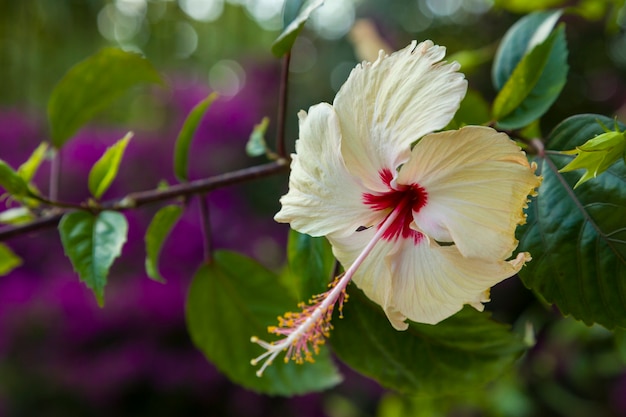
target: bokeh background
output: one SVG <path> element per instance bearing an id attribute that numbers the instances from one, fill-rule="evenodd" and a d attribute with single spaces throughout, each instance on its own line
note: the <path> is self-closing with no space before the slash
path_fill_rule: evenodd
<path id="1" fill-rule="evenodd" d="M 598 327 L 589 328 L 571 320 L 559 320 L 558 312 L 542 306 L 514 277 L 494 289 L 490 310 L 522 332 L 529 317 L 537 324 L 537 345 L 519 361 L 519 366 L 486 388 L 469 386 L 467 392 L 444 398 L 403 397 L 380 388 L 377 384 L 344 368 L 345 382 L 331 391 L 289 399 L 261 396 L 231 384 L 192 346 L 184 324 L 184 302 L 188 285 L 203 256 L 198 201 L 193 199 L 163 250 L 161 270 L 168 283 L 155 283 L 145 276 L 143 234 L 157 206 L 129 214 L 129 240 L 111 272 L 105 308 L 99 308 L 89 290 L 81 284 L 64 255 L 56 231 L 47 229 L 7 242 L 26 263 L 0 280 L 0 416 L 332 416 L 626 416 L 625 338 Z M 0 159 L 19 166 L 40 142 L 47 139 L 46 102 L 55 84 L 72 65 L 108 45 L 143 53 L 167 79 L 168 87 L 140 88 L 123 97 L 64 147 L 60 198 L 77 202 L 87 198 L 86 174 L 105 149 L 130 129 L 135 132 L 117 179 L 104 198 L 156 187 L 160 180 L 172 181 L 172 150 L 176 135 L 191 108 L 213 90 L 221 93 L 198 129 L 190 162 L 191 178 L 200 178 L 263 162 L 263 158 L 248 158 L 243 150 L 253 126 L 266 116 L 275 121 L 281 63 L 269 51 L 282 26 L 282 0 L 27 0 L 0 2 Z M 594 112 L 626 119 L 626 13 L 623 0 L 542 1 L 512 2 L 505 7 L 490 0 L 329 0 L 312 17 L 294 47 L 291 65 L 287 134 L 290 150 L 297 135 L 297 111 L 321 101 L 330 101 L 366 49 L 380 41 L 397 50 L 413 40 L 433 39 L 461 61 L 471 87 L 489 102 L 495 95 L 490 79 L 490 63 L 500 38 L 521 15 L 524 7 L 568 6 L 574 12 L 565 16 L 570 53 L 569 80 L 559 100 L 540 122 L 544 134 L 569 115 Z M 209 197 L 215 247 L 242 251 L 275 270 L 282 268 L 287 228 L 272 221 L 280 195 L 286 191 L 285 175 L 212 192 Z M 44 164 L 35 181 L 46 193 L 48 165 Z M 270 139 L 276 129 L 273 122 L 267 134 Z"/>

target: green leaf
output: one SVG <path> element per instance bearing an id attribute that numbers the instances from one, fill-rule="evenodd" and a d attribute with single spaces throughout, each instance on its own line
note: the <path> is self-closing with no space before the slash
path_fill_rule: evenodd
<path id="1" fill-rule="evenodd" d="M 490 110 L 489 105 L 479 93 L 473 90 L 469 89 L 453 119 L 446 128 L 446 130 L 454 129 L 458 129 L 466 125 L 480 125 L 489 121 L 490 119 Z"/>
<path id="2" fill-rule="evenodd" d="M 34 220 L 34 214 L 26 207 L 22 206 L 8 209 L 4 211 L 0 212 L 0 224 L 12 224 L 12 225 L 24 223 Z"/>
<path id="3" fill-rule="evenodd" d="M 492 79 L 494 87 L 497 91 L 501 90 L 512 74 L 524 56 L 530 52 L 535 46 L 545 41 L 551 33 L 557 21 L 562 14 L 561 10 L 548 11 L 533 13 L 522 18 L 515 23 L 506 33 L 501 42 L 495 55 L 492 70 Z"/>
<path id="4" fill-rule="evenodd" d="M 526 348 L 520 338 L 510 331 L 509 327 L 492 321 L 487 313 L 481 313 L 469 307 L 436 325 L 411 323 L 407 331 L 397 331 L 392 327 L 381 308 L 367 299 L 353 284 L 349 289 L 349 300 L 344 306 L 343 319 L 333 318 L 334 329 L 330 341 L 335 352 L 341 360 L 357 371 L 376 380 L 383 386 L 405 393 L 434 394 L 438 395 L 460 391 L 486 383 L 501 375 Z"/>
<path id="5" fill-rule="evenodd" d="M 148 276 L 153 279 L 160 282 L 166 282 L 158 270 L 158 263 L 160 252 L 165 241 L 170 232 L 182 214 L 182 208 L 177 205 L 170 205 L 162 208 L 155 214 L 146 232 L 145 239 L 146 251 L 145 268 Z"/>
<path id="6" fill-rule="evenodd" d="M 218 369 L 234 382 L 254 391 L 275 395 L 294 395 L 327 389 L 339 383 L 341 379 L 330 359 L 327 348 L 322 350 L 313 364 L 298 365 L 292 362 L 286 363 L 279 359 L 266 369 L 262 377 L 257 377 L 255 368 L 249 362 L 263 352 L 262 348 L 250 342 L 251 335 L 263 337 L 267 334 L 267 326 L 276 324 L 276 317 L 296 307 L 296 303 L 278 282 L 278 277 L 252 260 L 237 253 L 218 251 L 214 254 L 214 262 L 199 269 L 190 288 L 186 308 L 188 329 L 194 343 Z"/>
<path id="7" fill-rule="evenodd" d="M 48 142 L 42 142 L 33 152 L 27 161 L 22 164 L 18 169 L 17 174 L 27 183 L 31 182 L 37 171 L 39 167 L 45 158 L 47 153 L 48 147 Z"/>
<path id="8" fill-rule="evenodd" d="M 55 87 L 48 102 L 48 117 L 51 129 L 52 145 L 60 149 L 75 132 L 132 87 L 142 83 L 150 83 L 163 84 L 162 80 L 158 73 L 148 61 L 136 53 L 127 52 L 114 48 L 105 48 L 71 68 Z"/>
<path id="9" fill-rule="evenodd" d="M 4 188 L 7 192 L 14 196 L 19 197 L 26 195 L 28 192 L 28 185 L 20 175 L 11 167 L 4 161 L 0 160 L 0 187 Z"/>
<path id="10" fill-rule="evenodd" d="M 281 57 L 291 50 L 296 39 L 301 30 L 313 11 L 323 5 L 324 0 L 308 0 L 305 1 L 296 17 L 285 28 L 279 36 L 274 42 L 271 49 L 273 54 L 277 57 Z M 285 7 L 287 9 L 288 0 Z M 297 2 L 301 0 L 294 0 Z"/>
<path id="11" fill-rule="evenodd" d="M 0 244 L 0 276 L 6 275 L 16 268 L 22 265 L 22 259 L 13 253 L 13 251 L 7 246 L 1 243 Z"/>
<path id="12" fill-rule="evenodd" d="M 212 93 L 195 106 L 188 115 L 178 136 L 175 144 L 174 159 L 174 171 L 175 175 L 179 181 L 184 182 L 188 180 L 188 161 L 189 151 L 193 137 L 200 122 L 208 109 L 218 96 L 217 93 Z"/>
<path id="13" fill-rule="evenodd" d="M 535 47 L 519 63 L 506 83 L 495 99 L 493 106 L 493 118 L 498 121 L 498 127 L 505 129 L 516 129 L 526 126 L 543 115 L 552 105 L 557 98 L 565 84 L 568 70 L 567 59 L 568 51 L 565 37 L 564 26 L 560 25 L 546 40 Z"/>
<path id="14" fill-rule="evenodd" d="M 524 284 L 547 302 L 556 304 L 562 313 L 583 321 L 588 324 L 598 323 L 608 328 L 626 327 L 626 168 L 622 160 L 613 164 L 603 175 L 572 190 L 578 176 L 574 173 L 559 173 L 560 169 L 574 158 L 561 152 L 547 151 L 545 156 L 536 158 L 539 173 L 544 177 L 538 192 L 538 197 L 529 206 L 527 224 L 519 229 L 519 250 L 530 252 L 534 259 L 519 272 Z M 614 121 L 601 115 L 585 114 L 571 117 L 559 124 L 550 134 L 546 147 L 550 149 L 571 149 L 581 145 L 594 136 L 604 132 L 598 121 L 608 126 Z M 620 131 L 624 129 L 624 125 L 619 124 Z"/>
<path id="15" fill-rule="evenodd" d="M 267 145 L 265 139 L 265 135 L 267 128 L 269 124 L 269 117 L 264 117 L 260 123 L 255 126 L 246 145 L 246 152 L 248 156 L 253 157 L 260 156 L 266 154 L 268 151 Z"/>
<path id="16" fill-rule="evenodd" d="M 560 6 L 566 3 L 566 0 L 494 0 L 494 6 L 507 10 L 514 13 L 528 13 L 540 10 L 548 9 Z"/>
<path id="17" fill-rule="evenodd" d="M 70 260 L 75 271 L 79 274 L 80 280 L 84 282 L 94 293 L 100 306 L 104 305 L 104 288 L 106 284 L 109 270 L 113 262 L 120 254 L 123 246 L 126 241 L 128 227 L 126 219 L 122 213 L 110 211 L 104 211 L 97 215 L 84 211 L 70 212 L 63 216 L 58 226 L 63 247 L 66 255 Z"/>
<path id="18" fill-rule="evenodd" d="M 96 199 L 99 199 L 109 187 L 117 175 L 118 169 L 127 146 L 134 133 L 128 132 L 124 137 L 108 148 L 99 160 L 95 163 L 90 172 L 88 178 L 89 190 Z"/>
<path id="19" fill-rule="evenodd" d="M 305 301 L 311 298 L 311 296 L 322 293 L 328 290 L 328 285 L 332 280 L 332 276 L 335 264 L 335 259 L 329 242 L 323 237 L 312 237 L 308 235 L 299 233 L 294 230 L 290 230 L 287 248 L 287 254 L 291 280 L 293 281 L 299 299 Z"/>
<path id="20" fill-rule="evenodd" d="M 563 151 L 563 154 L 576 155 L 576 158 L 559 171 L 563 172 L 567 172 L 579 169 L 585 169 L 585 173 L 581 177 L 574 187 L 575 188 L 590 179 L 595 178 L 607 169 L 614 163 L 624 158 L 626 147 L 626 137 L 624 132 L 614 131 L 608 131 L 591 139 L 582 145 L 573 150 L 567 151 Z"/>

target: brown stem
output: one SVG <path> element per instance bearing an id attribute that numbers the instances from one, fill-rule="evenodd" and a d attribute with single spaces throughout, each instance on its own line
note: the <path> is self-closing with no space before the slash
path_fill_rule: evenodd
<path id="1" fill-rule="evenodd" d="M 231 172 L 172 186 L 166 189 L 159 189 L 132 193 L 121 199 L 103 202 L 100 208 L 87 207 L 83 209 L 92 211 L 111 210 L 121 211 L 136 208 L 150 204 L 198 194 L 203 194 L 215 189 L 272 175 L 288 170 L 289 161 L 282 158 L 272 162 Z M 0 229 L 0 241 L 6 240 L 13 237 L 35 231 L 56 226 L 64 214 L 71 210 L 64 210 L 46 217 L 40 218 L 25 224 L 8 226 Z"/>
<path id="2" fill-rule="evenodd" d="M 200 211 L 203 240 L 204 255 L 203 258 L 205 263 L 208 264 L 212 263 L 213 259 L 212 236 L 211 230 L 210 213 L 209 205 L 207 199 L 208 195 L 203 194 L 199 196 Z"/>
<path id="3" fill-rule="evenodd" d="M 288 82 L 289 76 L 290 52 L 287 52 L 284 56 L 283 61 L 279 97 L 277 121 L 276 152 L 282 158 L 286 158 L 285 135 L 286 114 L 288 98 Z"/>

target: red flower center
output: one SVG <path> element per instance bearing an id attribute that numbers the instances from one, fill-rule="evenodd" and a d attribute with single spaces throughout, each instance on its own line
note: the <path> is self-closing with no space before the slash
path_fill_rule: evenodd
<path id="1" fill-rule="evenodd" d="M 426 205 L 428 199 L 426 190 L 418 184 L 402 185 L 398 185 L 394 188 L 391 184 L 393 177 L 392 172 L 388 169 L 384 169 L 380 171 L 379 175 L 384 184 L 388 187 L 389 191 L 381 193 L 363 193 L 363 202 L 376 211 L 387 211 L 390 213 L 395 209 L 399 208 L 400 211 L 396 218 L 383 234 L 382 238 L 386 240 L 392 241 L 401 237 L 406 239 L 412 238 L 415 244 L 419 243 L 423 237 L 421 233 L 409 227 L 413 219 L 413 212 L 417 213 L 420 209 Z"/>

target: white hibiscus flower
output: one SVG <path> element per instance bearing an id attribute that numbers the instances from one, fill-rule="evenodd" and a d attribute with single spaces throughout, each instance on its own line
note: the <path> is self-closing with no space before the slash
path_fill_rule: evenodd
<path id="1" fill-rule="evenodd" d="M 452 118 L 465 94 L 467 86 L 458 64 L 442 62 L 446 49 L 426 40 L 385 57 L 381 52 L 377 61 L 356 66 L 331 105 L 324 103 L 311 107 L 308 113 L 300 112 L 300 135 L 292 161 L 288 193 L 281 198 L 282 208 L 274 219 L 310 236 L 326 236 L 332 245 L 334 254 L 346 271 L 337 278 L 329 291 L 316 297 L 298 313 L 287 313 L 270 332 L 285 337 L 273 344 L 252 338 L 268 351 L 251 362 L 266 360 L 257 375 L 282 351 L 286 350 L 285 360 L 310 361 L 328 335 L 333 308 L 344 303 L 346 285 L 352 280 L 372 300 L 381 306 L 396 329 L 407 330 L 406 320 L 435 324 L 456 313 L 466 304 L 482 311 L 491 286 L 517 273 L 530 258 L 529 253 L 520 253 L 509 261 L 517 244 L 514 234 L 516 227 L 525 221 L 523 211 L 528 197 L 540 183 L 524 153 L 507 135 L 486 127 L 468 126 L 459 130 L 431 133 L 446 126 Z"/>

